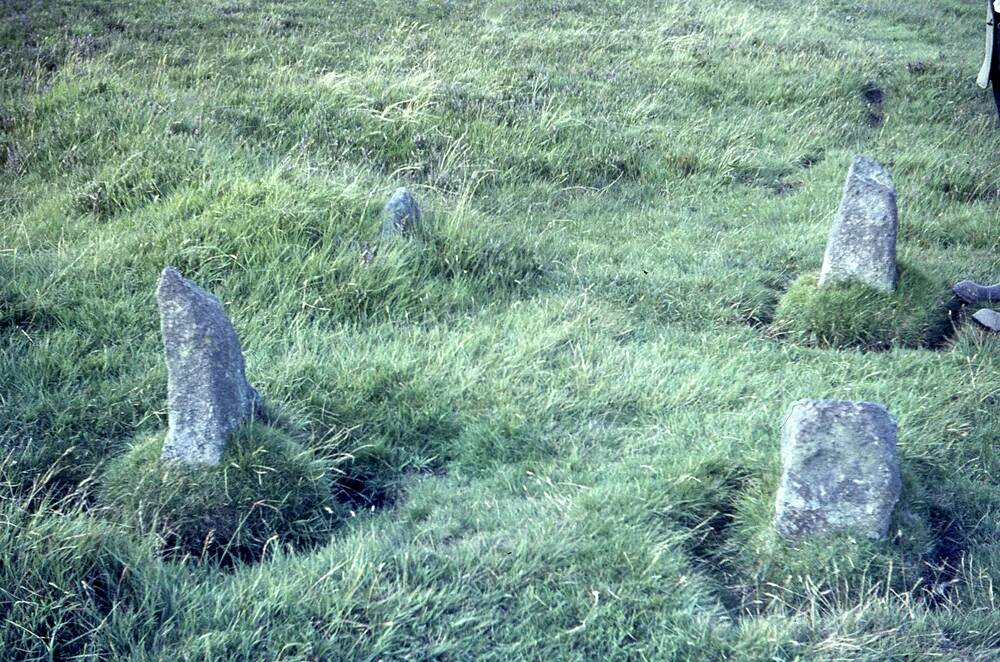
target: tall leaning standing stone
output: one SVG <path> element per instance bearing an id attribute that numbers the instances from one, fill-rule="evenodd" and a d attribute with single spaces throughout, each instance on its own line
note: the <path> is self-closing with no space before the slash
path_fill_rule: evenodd
<path id="1" fill-rule="evenodd" d="M 897 281 L 896 247 L 898 224 L 898 214 L 895 189 L 891 176 L 880 164 L 864 156 L 856 156 L 850 168 L 842 197 L 827 243 L 819 282 L 821 289 L 837 283 L 852 282 L 865 284 L 884 292 L 894 291 Z"/>
<path id="2" fill-rule="evenodd" d="M 193 464 L 217 464 L 220 460 L 228 437 L 240 423 L 253 417 L 260 407 L 260 396 L 245 378 L 245 366 L 239 339 L 218 298 L 186 279 L 174 267 L 167 267 L 161 274 L 157 292 L 168 377 L 168 432 L 162 450 L 162 459 Z"/>
<path id="3" fill-rule="evenodd" d="M 893 508 L 898 500 L 901 486 L 896 450 L 897 425 L 895 420 L 883 406 L 867 402 L 806 400 L 794 402 L 783 425 L 781 447 L 782 474 L 776 498 L 775 526 L 782 536 L 793 539 L 836 531 L 849 531 L 875 539 L 883 538 L 887 533 Z"/>

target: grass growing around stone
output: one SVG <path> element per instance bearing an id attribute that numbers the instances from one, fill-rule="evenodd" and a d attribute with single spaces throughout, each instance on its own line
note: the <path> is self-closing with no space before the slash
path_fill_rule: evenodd
<path id="1" fill-rule="evenodd" d="M 776 336 L 792 341 L 825 348 L 852 348 L 872 350 L 886 349 L 894 345 L 909 347 L 934 347 L 943 344 L 954 329 L 954 315 L 959 309 L 948 283 L 933 281 L 913 267 L 900 262 L 898 286 L 893 293 L 885 293 L 861 284 L 849 283 L 821 289 L 818 285 L 818 273 L 811 272 L 797 279 L 779 301 L 771 330 Z"/>
<path id="2" fill-rule="evenodd" d="M 952 281 L 996 281 L 1000 134 L 988 94 L 973 86 L 982 44 L 982 6 L 955 1 L 906 3 L 676 2 L 346 2 L 11 2 L 0 8 L 0 591 L 0 658 L 197 659 L 991 659 L 1000 645 L 995 584 L 1000 577 L 999 340 L 966 322 L 934 352 L 912 341 Z M 248 376 L 269 403 L 268 439 L 294 440 L 322 470 L 342 513 L 322 540 L 277 539 L 244 561 L 161 554 L 162 533 L 137 524 L 108 494 L 168 497 L 128 491 L 129 469 L 166 429 L 166 385 L 154 295 L 157 274 L 168 263 L 222 298 L 246 349 Z M 781 416 L 800 397 L 862 399 L 883 403 L 899 420 L 903 491 L 889 541 L 876 543 L 842 537 L 789 546 L 771 532 Z M 778 336 L 790 301 L 844 328 L 807 290 L 822 254 L 847 167 L 855 153 L 866 153 L 891 169 L 899 194 L 904 306 L 844 295 L 881 325 L 857 344 Z M 380 204 L 401 184 L 422 200 L 425 234 L 418 242 L 377 245 Z M 259 462 L 261 497 L 278 504 L 294 489 L 263 493 L 277 463 Z"/>
<path id="3" fill-rule="evenodd" d="M 331 479 L 332 468 L 279 430 L 255 422 L 235 432 L 219 465 L 192 468 L 161 461 L 163 434 L 141 439 L 124 454 L 114 458 L 100 478 L 102 503 L 112 512 L 110 517 L 143 534 L 151 534 L 167 556 L 186 556 L 229 563 L 238 560 L 251 561 L 265 556 L 269 545 L 286 545 L 303 550 L 327 540 L 340 515 Z"/>

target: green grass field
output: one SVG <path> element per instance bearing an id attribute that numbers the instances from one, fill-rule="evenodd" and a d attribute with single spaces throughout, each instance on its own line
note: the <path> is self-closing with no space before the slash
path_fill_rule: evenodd
<path id="1" fill-rule="evenodd" d="M 5 0 L 0 15 L 0 660 L 934 659 L 984 661 L 1000 655 L 1000 342 L 964 319 L 942 326 L 950 283 L 1000 281 L 1000 132 L 990 96 L 973 83 L 982 57 L 983 3 L 942 0 L 847 2 L 644 0 L 473 0 L 468 2 Z M 177 489 L 198 491 L 237 476 L 273 491 L 296 481 L 278 472 L 292 465 L 332 507 L 279 514 L 238 555 L 191 547 L 166 553 L 163 532 L 137 511 L 129 480 L 166 426 L 166 381 L 155 296 L 157 275 L 168 263 L 222 298 L 245 347 L 249 377 L 269 403 L 262 444 L 236 448 L 219 476 Z M 782 416 L 802 397 L 873 400 L 899 418 L 903 492 L 887 542 L 873 543 L 841 535 L 790 545 L 777 538 L 771 526 Z M 807 279 L 816 273 L 850 159 L 860 152 L 883 162 L 897 181 L 905 289 L 893 302 L 851 293 L 817 303 Z M 381 247 L 370 264 L 361 255 L 377 238 L 380 206 L 402 184 L 425 206 L 426 237 Z M 262 508 L 293 508 L 278 494 Z"/>

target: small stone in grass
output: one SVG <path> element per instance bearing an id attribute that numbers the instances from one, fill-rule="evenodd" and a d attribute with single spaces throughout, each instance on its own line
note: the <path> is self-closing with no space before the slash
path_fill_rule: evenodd
<path id="1" fill-rule="evenodd" d="M 991 309 L 981 309 L 972 316 L 974 320 L 984 327 L 995 332 L 1000 331 L 1000 313 Z"/>
<path id="2" fill-rule="evenodd" d="M 381 235 L 385 238 L 412 236 L 419 228 L 422 217 L 420 206 L 414 196 L 405 188 L 399 188 L 394 193 L 384 207 L 382 213 Z"/>

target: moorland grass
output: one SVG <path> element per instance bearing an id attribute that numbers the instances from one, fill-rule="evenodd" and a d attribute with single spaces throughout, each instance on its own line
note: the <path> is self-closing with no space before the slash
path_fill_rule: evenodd
<path id="1" fill-rule="evenodd" d="M 27 492 L 13 491 L 9 475 L 4 470 L 0 476 L 0 539 L 4 557 L 0 565 L 0 616 L 5 624 L 0 630 L 0 648 L 8 660 L 23 654 L 28 657 L 70 658 L 97 649 L 92 635 L 100 632 L 113 612 L 131 610 L 154 594 L 147 575 L 156 571 L 151 545 L 120 528 L 88 513 L 78 494 L 54 499 L 47 492 L 44 476 Z"/>
<path id="2" fill-rule="evenodd" d="M 932 351 L 912 342 L 937 288 L 964 278 L 993 282 L 996 272 L 999 133 L 989 97 L 975 86 L 983 8 L 956 0 L 860 3 L 633 1 L 433 3 L 272 1 L 9 2 L 0 11 L 0 447 L 4 448 L 0 546 L 0 658 L 189 659 L 991 659 L 1000 645 L 995 586 L 1000 576 L 999 340 L 961 320 L 953 336 Z M 292 438 L 321 465 L 345 517 L 321 540 L 228 563 L 157 554 L 159 539 L 103 500 L 112 486 L 130 494 L 123 465 L 150 451 L 166 427 L 166 381 L 154 294 L 156 277 L 167 263 L 221 297 L 246 350 L 248 376 L 266 399 L 278 436 Z M 882 403 L 898 418 L 904 487 L 889 540 L 876 544 L 844 537 L 792 545 L 775 538 L 771 526 L 781 420 L 790 403 L 802 397 L 862 399 Z M 882 349 L 773 339 L 783 293 L 810 298 L 798 276 L 817 270 L 847 167 L 862 152 L 890 168 L 899 191 L 901 256 L 929 285 L 899 290 L 905 307 L 874 307 Z M 401 184 L 415 191 L 427 215 L 421 242 L 376 243 L 380 205 Z"/>

